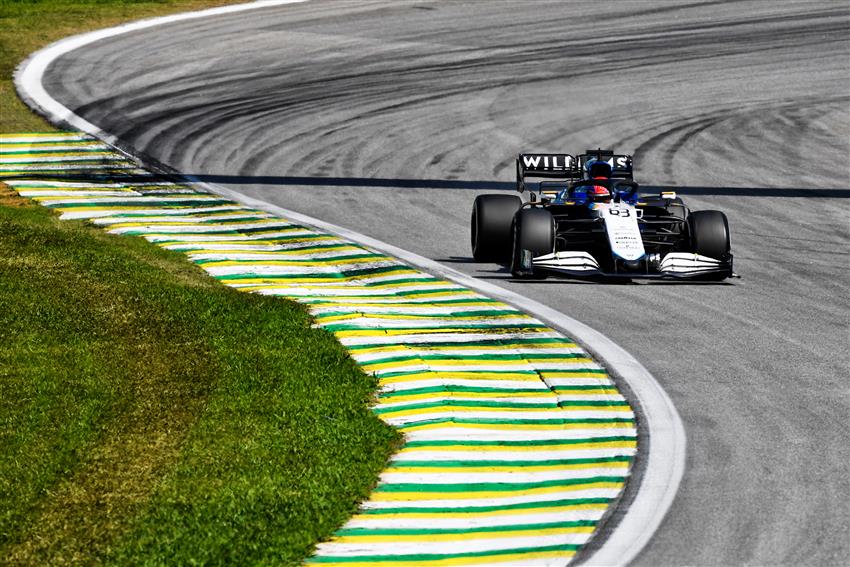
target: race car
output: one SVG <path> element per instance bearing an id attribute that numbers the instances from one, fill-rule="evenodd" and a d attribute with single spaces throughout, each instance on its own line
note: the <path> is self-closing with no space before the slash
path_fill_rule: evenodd
<path id="1" fill-rule="evenodd" d="M 491 261 L 509 264 L 513 277 L 541 279 L 549 275 L 581 277 L 666 278 L 721 281 L 734 275 L 728 222 L 724 212 L 713 210 L 691 211 L 673 191 L 643 196 L 633 177 L 633 160 L 631 155 L 619 155 L 610 150 L 596 149 L 575 156 L 568 154 L 520 154 L 516 160 L 517 190 L 521 193 L 530 190 L 527 203 L 516 195 L 494 194 L 477 196 L 474 203 L 471 221 L 471 241 L 474 260 L 480 262 Z M 539 178 L 531 187 L 526 184 L 529 178 Z"/>

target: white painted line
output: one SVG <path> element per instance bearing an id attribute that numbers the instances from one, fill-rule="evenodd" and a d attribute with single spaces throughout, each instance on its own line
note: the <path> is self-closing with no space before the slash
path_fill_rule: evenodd
<path id="1" fill-rule="evenodd" d="M 637 494 L 603 544 L 584 560 L 583 564 L 603 566 L 626 564 L 633 560 L 651 538 L 671 506 L 684 472 L 686 451 L 686 439 L 683 425 L 671 400 L 654 378 L 634 357 L 596 330 L 570 317 L 536 301 L 490 283 L 473 278 L 459 271 L 432 260 L 362 234 L 292 211 L 272 205 L 227 188 L 191 180 L 195 184 L 248 205 L 316 227 L 401 259 L 412 265 L 513 305 L 562 330 L 585 346 L 615 374 L 626 381 L 642 410 L 650 443 L 641 449 L 646 465 Z M 307 0 L 262 0 L 252 3 L 236 5 L 145 20 L 67 38 L 36 52 L 16 69 L 15 82 L 19 93 L 32 106 L 47 116 L 52 122 L 70 126 L 114 145 L 121 140 L 79 116 L 56 100 L 45 90 L 42 81 L 46 69 L 57 58 L 78 48 L 109 37 L 169 23 L 254 9 L 303 2 Z"/>

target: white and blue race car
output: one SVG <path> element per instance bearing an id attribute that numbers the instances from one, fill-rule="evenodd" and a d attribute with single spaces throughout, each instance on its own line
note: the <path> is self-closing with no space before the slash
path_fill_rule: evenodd
<path id="1" fill-rule="evenodd" d="M 478 196 L 474 203 L 471 222 L 471 240 L 474 260 L 509 263 L 512 274 L 519 278 L 543 278 L 549 275 L 643 278 L 683 278 L 718 281 L 734 276 L 728 222 L 724 213 L 712 210 L 692 211 L 672 192 L 642 196 L 632 174 L 632 157 L 607 150 L 589 150 L 584 154 L 520 154 L 517 159 L 517 190 L 521 193 L 529 189 L 530 199 L 524 203 L 520 196 L 500 194 Z M 528 178 L 540 178 L 529 187 Z"/>

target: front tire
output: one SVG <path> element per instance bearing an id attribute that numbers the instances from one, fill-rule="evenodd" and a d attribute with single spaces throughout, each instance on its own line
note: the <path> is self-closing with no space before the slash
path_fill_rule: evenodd
<path id="1" fill-rule="evenodd" d="M 722 211 L 693 211 L 688 218 L 692 249 L 694 253 L 725 262 L 729 263 L 730 270 L 706 274 L 696 279 L 704 281 L 721 281 L 732 276 L 731 263 L 731 241 L 727 218 Z"/>
<path id="2" fill-rule="evenodd" d="M 688 221 L 690 231 L 692 248 L 695 253 L 719 260 L 724 260 L 731 251 L 730 233 L 726 216 L 720 211 L 695 211 L 690 214 Z"/>
<path id="3" fill-rule="evenodd" d="M 511 272 L 514 277 L 526 279 L 545 279 L 548 275 L 543 271 L 534 269 L 531 263 L 531 258 L 554 252 L 555 242 L 555 229 L 554 220 L 550 212 L 541 208 L 528 208 L 520 210 L 515 216 L 513 226 L 513 252 L 511 258 Z"/>
<path id="4" fill-rule="evenodd" d="M 471 242 L 473 257 L 478 262 L 494 261 L 499 262 L 507 262 L 510 257 L 512 243 L 511 232 L 513 217 L 523 204 L 521 198 L 515 195 L 480 195 L 474 200 L 471 222 Z"/>

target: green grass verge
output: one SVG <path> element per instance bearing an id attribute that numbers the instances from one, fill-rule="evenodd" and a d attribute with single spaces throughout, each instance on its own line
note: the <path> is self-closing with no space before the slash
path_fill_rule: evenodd
<path id="1" fill-rule="evenodd" d="M 346 519 L 368 492 L 399 438 L 365 408 L 376 387 L 373 379 L 364 375 L 329 334 L 310 328 L 310 318 L 300 306 L 280 299 L 244 294 L 221 286 L 179 255 L 163 251 L 139 239 L 114 237 L 77 222 L 60 222 L 51 213 L 16 197 L 0 186 L 0 564 L 113 563 L 179 564 L 198 563 L 278 564 L 296 563 Z M 0 0 L 0 133 L 54 130 L 17 100 L 11 81 L 15 66 L 31 52 L 66 36 L 138 18 L 231 3 L 224 0 Z"/>
<path id="2" fill-rule="evenodd" d="M 67 561 L 126 563 L 292 563 L 304 557 L 315 543 L 343 522 L 367 494 L 399 438 L 366 408 L 377 384 L 358 368 L 330 334 L 310 327 L 311 319 L 300 305 L 277 298 L 246 294 L 220 285 L 179 254 L 164 251 L 140 239 L 112 236 L 76 221 L 60 221 L 47 210 L 17 202 L 6 193 L 0 212 L 0 411 L 0 563 L 52 564 Z"/>

